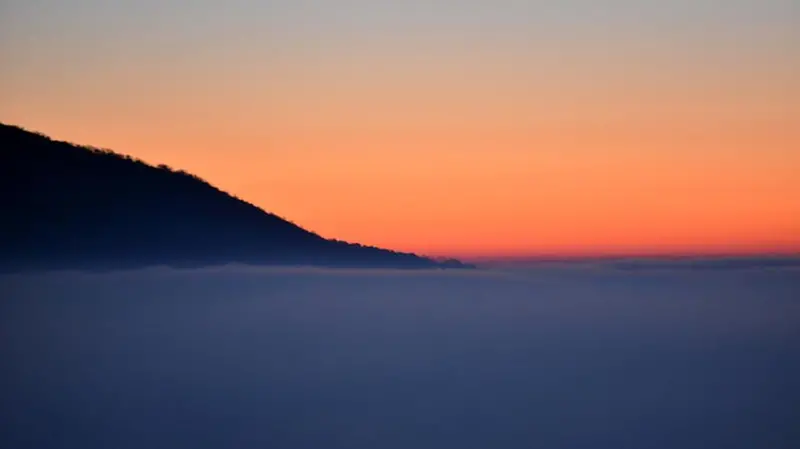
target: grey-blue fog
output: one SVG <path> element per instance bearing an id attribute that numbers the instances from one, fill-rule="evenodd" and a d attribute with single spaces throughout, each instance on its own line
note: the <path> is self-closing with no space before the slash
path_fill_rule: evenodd
<path id="1" fill-rule="evenodd" d="M 481 269 L 468 272 L 434 271 L 368 271 L 232 267 L 198 270 L 154 269 L 106 273 L 61 272 L 0 277 L 0 448 L 368 448 L 499 448 L 683 449 L 696 448 L 797 448 L 800 440 L 800 273 L 795 265 L 722 264 L 714 270 L 695 266 L 637 264 L 637 268 L 604 262 Z"/>

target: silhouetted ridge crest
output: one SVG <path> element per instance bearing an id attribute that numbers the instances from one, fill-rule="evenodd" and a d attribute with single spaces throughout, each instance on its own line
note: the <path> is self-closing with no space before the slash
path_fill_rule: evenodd
<path id="1" fill-rule="evenodd" d="M 5 269 L 72 268 L 109 268 L 152 265 L 197 266 L 229 263 L 412 268 L 465 267 L 457 263 L 439 264 L 429 258 L 324 238 L 217 188 L 196 175 L 161 164 L 155 166 L 138 159 L 106 149 L 53 140 L 43 134 L 0 123 L 0 142 L 3 148 L 0 158 L 0 193 L 5 217 L 0 226 L 0 243 L 4 249 L 0 258 L 0 264 Z"/>

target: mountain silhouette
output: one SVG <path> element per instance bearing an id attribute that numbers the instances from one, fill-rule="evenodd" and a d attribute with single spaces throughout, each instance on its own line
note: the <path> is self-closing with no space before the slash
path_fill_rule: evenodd
<path id="1" fill-rule="evenodd" d="M 42 134 L 0 123 L 0 198 L 3 218 L 0 222 L 0 269 L 7 271 L 74 268 L 81 269 L 109 269 L 164 265 L 180 267 L 195 267 L 233 263 L 265 265 L 304 265 L 338 267 L 432 268 L 466 268 L 470 266 L 451 259 L 441 262 L 411 254 L 324 238 L 216 188 L 195 175 L 163 165 L 153 166 L 137 159 L 108 150 L 53 140 Z"/>

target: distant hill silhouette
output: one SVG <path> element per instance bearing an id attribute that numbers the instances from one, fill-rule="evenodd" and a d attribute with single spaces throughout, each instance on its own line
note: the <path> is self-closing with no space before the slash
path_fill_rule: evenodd
<path id="1" fill-rule="evenodd" d="M 415 255 L 324 238 L 220 190 L 194 175 L 162 165 L 156 167 L 139 160 L 107 150 L 52 140 L 44 135 L 0 123 L 0 199 L 2 206 L 0 225 L 0 269 L 7 271 L 68 268 L 104 269 L 161 265 L 192 267 L 232 263 L 329 266 L 338 267 L 462 268 L 469 267 L 454 260 L 439 262 Z"/>

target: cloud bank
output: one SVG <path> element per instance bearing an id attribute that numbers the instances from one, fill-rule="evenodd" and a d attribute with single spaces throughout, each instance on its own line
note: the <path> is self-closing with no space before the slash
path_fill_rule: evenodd
<path id="1" fill-rule="evenodd" d="M 460 271 L 380 271 L 289 268 L 227 267 L 194 270 L 153 269 L 105 273 L 64 272 L 0 277 L 0 356 L 5 361 L 0 372 L 0 447 L 95 448 L 187 447 L 356 448 L 528 448 L 532 447 L 593 448 L 791 447 L 800 437 L 793 424 L 800 418 L 800 280 L 793 266 L 742 266 L 714 269 L 615 266 L 612 262 Z"/>

